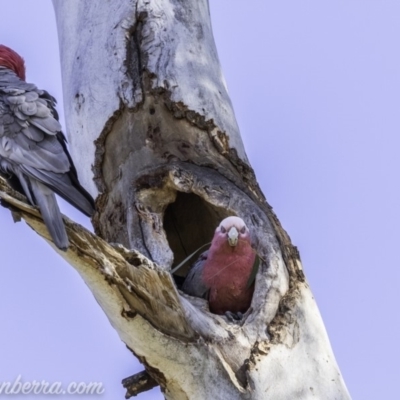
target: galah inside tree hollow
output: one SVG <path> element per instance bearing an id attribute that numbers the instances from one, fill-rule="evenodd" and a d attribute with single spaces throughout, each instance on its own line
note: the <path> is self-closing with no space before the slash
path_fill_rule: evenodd
<path id="1" fill-rule="evenodd" d="M 54 192 L 58 194 L 85 214 L 90 217 L 94 211 L 94 202 L 91 196 L 79 183 L 76 170 L 66 146 L 66 140 L 61 130 L 57 112 L 55 108 L 56 100 L 45 91 L 38 89 L 35 85 L 25 82 L 25 68 L 24 61 L 14 50 L 0 44 L 0 171 L 12 181 L 15 177 L 31 204 L 38 206 L 44 221 L 53 240 L 57 247 L 63 250 L 67 249 L 69 245 L 68 239 Z"/>
<path id="2" fill-rule="evenodd" d="M 254 289 L 254 273 L 256 266 L 256 254 L 251 245 L 251 239 L 249 230 L 243 220 L 239 217 L 231 216 L 222 221 L 216 230 L 209 250 L 201 255 L 199 259 L 193 266 L 189 272 L 182 287 L 183 292 L 193 296 L 208 298 L 210 311 L 216 314 L 240 314 L 246 312 L 250 306 Z"/>

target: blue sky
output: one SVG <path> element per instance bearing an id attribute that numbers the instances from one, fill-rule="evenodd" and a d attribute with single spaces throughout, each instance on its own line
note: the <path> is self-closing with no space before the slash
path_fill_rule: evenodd
<path id="1" fill-rule="evenodd" d="M 336 357 L 349 390 L 355 400 L 396 399 L 400 354 L 398 339 L 400 335 L 398 301 L 399 262 L 397 256 L 400 220 L 399 161 L 400 59 L 398 49 L 400 6 L 399 1 L 343 0 L 324 2 L 313 0 L 272 2 L 225 0 L 210 0 L 214 32 L 220 57 L 248 156 L 264 193 L 300 252 L 306 274 L 322 314 Z M 120 380 L 140 369 L 111 326 L 80 277 L 23 223 L 13 224 L 8 211 L 0 208 L 0 258 L 2 277 L 0 281 L 0 381 L 13 380 L 19 373 L 26 380 L 103 382 L 106 391 L 102 399 L 124 398 Z M 0 42 L 14 48 L 24 56 L 27 66 L 27 79 L 57 97 L 62 112 L 62 93 L 55 21 L 50 1 L 2 0 L 2 22 L 0 26 Z M 89 221 L 66 204 L 62 210 L 78 222 L 88 225 Z M 162 399 L 158 389 L 139 398 Z"/>

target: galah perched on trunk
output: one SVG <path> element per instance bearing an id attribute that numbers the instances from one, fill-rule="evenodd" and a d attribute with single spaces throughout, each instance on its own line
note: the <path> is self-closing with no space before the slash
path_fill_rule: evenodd
<path id="1" fill-rule="evenodd" d="M 44 221 L 53 240 L 57 247 L 65 251 L 70 245 L 54 193 L 58 194 L 89 217 L 94 213 L 94 203 L 92 198 L 79 183 L 76 170 L 66 146 L 66 140 L 61 130 L 57 112 L 55 108 L 56 100 L 45 91 L 38 89 L 35 85 L 25 82 L 25 69 L 24 60 L 15 52 L 4 45 L 0 45 L 0 169 L 9 179 L 17 177 L 21 187 L 31 204 L 38 206 Z"/>
<path id="2" fill-rule="evenodd" d="M 216 314 L 234 314 L 239 315 L 247 311 L 250 306 L 254 289 L 254 274 L 256 266 L 256 254 L 251 245 L 250 232 L 243 220 L 239 217 L 231 216 L 222 221 L 216 230 L 209 250 L 201 255 L 188 274 L 182 287 L 183 291 L 192 296 L 208 298 L 210 311 Z"/>

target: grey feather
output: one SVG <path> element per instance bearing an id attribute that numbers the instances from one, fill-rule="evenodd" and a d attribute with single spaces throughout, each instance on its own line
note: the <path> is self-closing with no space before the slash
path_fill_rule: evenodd
<path id="1" fill-rule="evenodd" d="M 22 133 L 29 139 L 36 142 L 40 142 L 44 140 L 45 134 L 44 132 L 33 126 L 29 126 L 29 124 L 26 128 L 22 129 Z"/>
<path id="2" fill-rule="evenodd" d="M 32 204 L 39 206 L 45 223 L 55 243 L 59 248 L 64 249 L 68 248 L 68 239 L 54 193 L 57 193 L 88 216 L 92 215 L 94 211 L 94 202 L 91 197 L 79 183 L 76 171 L 68 152 L 55 107 L 56 100 L 45 91 L 40 90 L 34 85 L 19 79 L 14 72 L 0 65 L 0 171 L 16 176 L 20 182 L 22 189 Z"/>
<path id="3" fill-rule="evenodd" d="M 32 116 L 36 114 L 37 114 L 38 107 L 37 106 L 35 102 L 25 102 L 19 106 L 19 108 L 23 114 L 27 115 L 28 116 Z"/>
<path id="4" fill-rule="evenodd" d="M 44 185 L 34 179 L 30 179 L 30 184 L 35 200 L 35 202 L 38 206 L 46 226 L 56 246 L 65 251 L 69 245 L 68 237 L 65 228 L 59 208 L 54 193 Z"/>
<path id="5" fill-rule="evenodd" d="M 70 164 L 66 154 L 64 154 L 63 150 L 56 138 L 52 136 L 50 137 L 46 136 L 44 140 L 37 142 L 28 138 L 25 134 L 19 134 L 12 138 L 9 139 L 12 144 L 12 150 L 8 156 L 14 162 L 27 165 L 39 169 L 48 170 L 57 173 L 66 173 L 70 168 Z"/>
<path id="6" fill-rule="evenodd" d="M 31 204 L 36 204 L 33 198 L 31 193 L 31 189 L 29 179 L 25 177 L 23 173 L 18 169 L 20 168 L 15 168 L 15 174 L 16 174 L 23 189 L 26 196 Z"/>
<path id="7" fill-rule="evenodd" d="M 202 275 L 204 264 L 207 258 L 208 250 L 200 255 L 199 259 L 194 263 L 186 277 L 186 278 L 182 286 L 182 291 L 192 296 L 196 297 L 205 298 L 205 300 L 208 296 L 209 287 L 205 285 L 203 280 Z"/>
<path id="8" fill-rule="evenodd" d="M 56 120 L 52 117 L 41 118 L 35 117 L 30 118 L 30 123 L 35 126 L 39 128 L 49 135 L 55 135 L 56 133 L 61 131 L 61 126 L 57 120 Z"/>
<path id="9" fill-rule="evenodd" d="M 42 182 L 86 215 L 91 216 L 93 213 L 93 205 L 87 198 L 80 193 L 80 191 L 73 186 L 68 176 L 64 174 L 57 174 L 47 171 L 37 170 L 28 166 L 21 166 L 21 168 L 25 173 L 25 174 Z"/>
<path id="10" fill-rule="evenodd" d="M 39 100 L 39 96 L 37 92 L 29 91 L 31 92 L 26 92 L 25 95 L 26 101 L 31 102 L 38 100 Z"/>

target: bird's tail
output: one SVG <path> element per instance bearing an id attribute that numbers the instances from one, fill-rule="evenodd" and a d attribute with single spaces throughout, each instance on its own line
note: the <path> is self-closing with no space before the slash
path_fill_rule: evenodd
<path id="1" fill-rule="evenodd" d="M 68 249 L 69 243 L 68 238 L 59 208 L 53 191 L 35 179 L 30 179 L 30 184 L 34 197 L 35 203 L 39 208 L 45 224 L 55 244 L 59 249 L 64 250 Z"/>
<path id="2" fill-rule="evenodd" d="M 71 177 L 66 174 L 68 173 L 60 174 L 52 172 L 38 169 L 25 165 L 21 166 L 24 173 L 30 177 L 32 182 L 34 179 L 36 182 L 40 181 L 52 190 L 89 217 L 93 215 L 94 211 L 94 201 L 90 195 L 78 182 L 77 178 L 73 181 L 71 181 Z"/>

